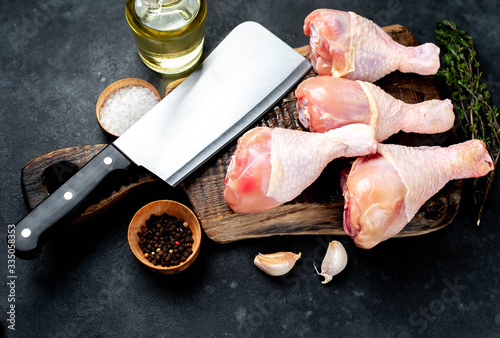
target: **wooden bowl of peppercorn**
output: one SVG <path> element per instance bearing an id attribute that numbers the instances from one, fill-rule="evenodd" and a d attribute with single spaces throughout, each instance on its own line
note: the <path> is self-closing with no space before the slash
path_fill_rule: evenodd
<path id="1" fill-rule="evenodd" d="M 141 208 L 134 216 L 129 226 L 128 233 L 128 240 L 130 248 L 137 259 L 152 271 L 163 274 L 173 274 L 182 271 L 191 265 L 198 255 L 201 239 L 201 228 L 198 219 L 191 210 L 182 204 L 171 200 L 158 200 L 150 203 Z"/>

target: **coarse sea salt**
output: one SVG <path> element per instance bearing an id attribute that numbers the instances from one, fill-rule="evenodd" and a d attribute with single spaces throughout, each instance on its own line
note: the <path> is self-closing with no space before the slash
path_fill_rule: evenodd
<path id="1" fill-rule="evenodd" d="M 134 86 L 132 85 L 118 89 L 109 95 L 100 110 L 100 119 L 101 123 L 106 130 L 112 134 L 120 136 L 159 102 L 158 97 L 148 88 L 140 86 Z"/>

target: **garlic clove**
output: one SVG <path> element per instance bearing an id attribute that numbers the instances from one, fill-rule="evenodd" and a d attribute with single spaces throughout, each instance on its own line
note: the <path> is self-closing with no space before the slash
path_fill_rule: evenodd
<path id="1" fill-rule="evenodd" d="M 339 273 L 344 269 L 347 264 L 348 258 L 347 253 L 343 245 L 339 242 L 334 240 L 335 241 L 330 242 L 325 256 L 321 265 L 321 271 L 320 273 L 314 265 L 314 267 L 317 273 L 325 278 L 321 283 L 325 284 L 331 281 L 333 277 Z"/>
<path id="2" fill-rule="evenodd" d="M 301 257 L 301 253 L 296 254 L 292 252 L 276 252 L 278 253 L 267 254 L 263 254 L 259 253 L 254 259 L 254 263 L 259 269 L 268 274 L 272 276 L 281 276 L 289 272 L 294 266 L 297 260 Z"/>

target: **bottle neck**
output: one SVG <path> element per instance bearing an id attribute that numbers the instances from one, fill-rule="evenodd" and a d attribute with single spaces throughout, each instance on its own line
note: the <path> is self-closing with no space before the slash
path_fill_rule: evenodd
<path id="1" fill-rule="evenodd" d="M 139 20 L 142 24 L 152 29 L 160 31 L 167 31 L 180 29 L 188 24 L 198 15 L 201 4 L 200 0 L 135 0 L 134 9 Z"/>
<path id="2" fill-rule="evenodd" d="M 164 6 L 171 6 L 183 0 L 144 0 L 147 5 L 150 8 L 148 9 L 151 14 L 159 14 Z"/>
<path id="3" fill-rule="evenodd" d="M 162 4 L 162 0 L 144 0 L 148 7 L 148 9 L 149 13 L 154 14 L 158 14 L 161 10 Z"/>

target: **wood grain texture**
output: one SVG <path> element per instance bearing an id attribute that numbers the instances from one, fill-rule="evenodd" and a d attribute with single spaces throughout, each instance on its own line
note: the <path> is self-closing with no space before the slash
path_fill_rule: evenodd
<path id="1" fill-rule="evenodd" d="M 224 179 L 229 162 L 236 146 L 235 141 L 201 167 L 180 185 L 186 193 L 199 220 L 207 236 L 220 244 L 245 239 L 281 235 L 327 234 L 338 235 L 345 235 L 342 226 L 343 198 L 339 186 L 339 176 L 342 169 L 350 164 L 345 161 L 336 160 L 329 164 L 318 179 L 299 196 L 294 200 L 281 206 L 263 213 L 242 215 L 233 213 L 223 199 Z M 22 177 L 23 191 L 27 205 L 32 209 L 47 196 L 46 168 L 65 161 L 73 163 L 80 168 L 106 145 L 91 146 L 68 148 L 53 152 L 30 161 L 23 170 Z M 397 237 L 421 235 L 441 228 L 451 223 L 457 212 L 460 204 L 462 181 L 458 180 L 449 183 L 423 206 L 414 218 Z M 432 76 L 423 76 L 394 72 L 375 83 L 392 96 L 409 103 L 414 103 L 441 98 Z M 139 169 L 125 177 L 120 178 L 119 185 L 97 199 L 76 221 L 81 221 L 97 215 L 144 184 L 158 182 L 157 178 L 145 171 Z M 270 111 L 254 125 L 304 130 L 299 121 L 296 109 L 294 91 L 291 91 L 280 104 Z M 437 145 L 446 146 L 457 142 L 456 133 L 452 130 L 448 132 L 434 135 L 423 135 L 399 133 L 384 142 L 415 146 L 428 145 Z M 410 47 L 418 44 L 407 29 L 399 25 L 383 27 L 397 42 Z M 167 86 L 166 94 L 175 89 L 182 79 Z M 308 45 L 295 49 L 304 56 L 308 55 Z M 315 76 L 312 71 L 306 76 Z"/>

